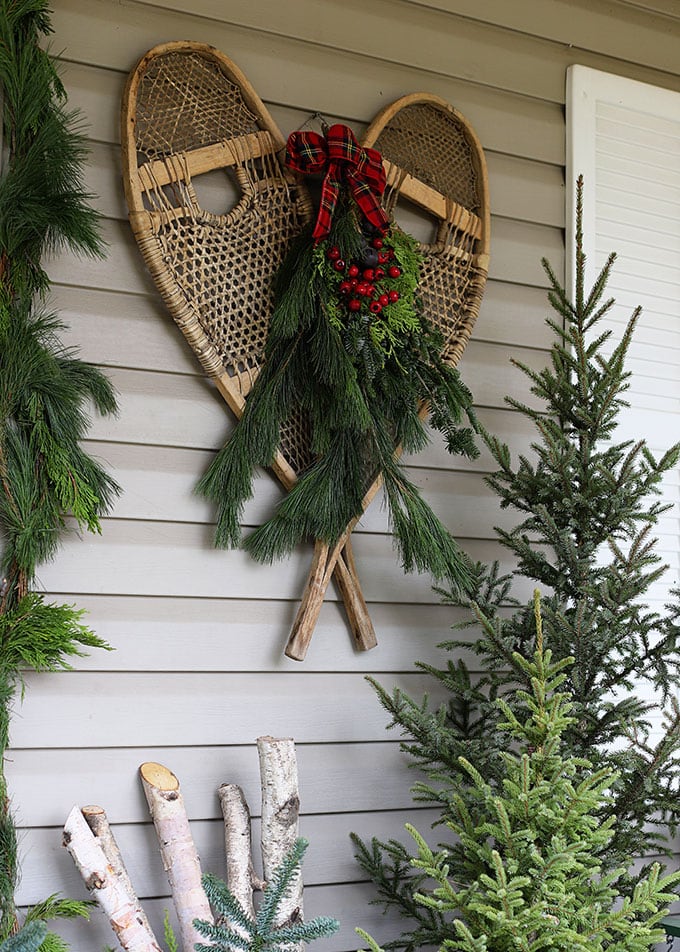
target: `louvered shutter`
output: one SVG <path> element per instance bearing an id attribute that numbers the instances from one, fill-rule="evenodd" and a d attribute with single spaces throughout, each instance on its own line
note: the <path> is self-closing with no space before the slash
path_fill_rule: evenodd
<path id="1" fill-rule="evenodd" d="M 618 254 L 608 293 L 617 300 L 606 325 L 612 329 L 612 340 L 619 340 L 632 310 L 639 304 L 644 308 L 630 353 L 628 368 L 633 372 L 628 397 L 631 407 L 623 413 L 617 440 L 645 438 L 652 452 L 659 455 L 680 438 L 680 94 L 580 66 L 569 68 L 567 84 L 567 143 L 568 263 L 573 256 L 574 184 L 579 174 L 584 175 L 584 236 L 588 265 L 588 287 L 612 250 Z M 671 587 L 678 584 L 680 573 L 680 475 L 675 471 L 664 480 L 664 499 L 674 506 L 658 522 L 658 552 L 670 567 L 663 582 L 656 586 L 647 600 L 659 609 Z M 573 286 L 573 273 L 567 274 L 568 286 Z"/>

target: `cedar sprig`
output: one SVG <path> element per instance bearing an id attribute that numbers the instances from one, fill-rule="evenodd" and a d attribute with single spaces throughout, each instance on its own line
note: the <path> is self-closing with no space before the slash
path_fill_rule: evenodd
<path id="1" fill-rule="evenodd" d="M 51 254 L 66 249 L 90 257 L 104 254 L 99 215 L 89 204 L 91 197 L 84 187 L 85 139 L 79 114 L 68 109 L 56 61 L 43 42 L 52 30 L 47 0 L 0 0 L 0 89 L 5 159 L 0 177 L 0 531 L 3 543 L 0 564 L 0 939 L 5 952 L 26 952 L 39 944 L 44 952 L 61 952 L 65 942 L 51 932 L 46 936 L 38 918 L 80 914 L 85 907 L 52 897 L 24 916 L 28 926 L 20 930 L 13 896 L 19 873 L 16 835 L 4 773 L 4 755 L 9 743 L 9 723 L 15 691 L 22 683 L 22 669 L 52 670 L 68 667 L 68 660 L 83 647 L 104 646 L 80 621 L 80 613 L 70 606 L 49 605 L 31 591 L 39 565 L 55 555 L 70 516 L 82 527 L 97 533 L 101 516 L 108 510 L 119 488 L 81 445 L 87 433 L 91 408 L 104 415 L 115 412 L 115 397 L 110 383 L 98 369 L 78 360 L 74 352 L 60 343 L 61 322 L 45 311 L 44 298 L 50 283 L 44 264 Z"/>

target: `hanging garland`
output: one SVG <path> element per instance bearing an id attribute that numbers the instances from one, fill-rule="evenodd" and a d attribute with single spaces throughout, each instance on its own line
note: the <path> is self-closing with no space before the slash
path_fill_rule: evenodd
<path id="1" fill-rule="evenodd" d="M 43 920 L 89 915 L 88 904 L 54 895 L 24 911 L 22 932 L 14 938 L 20 924 L 14 893 L 19 879 L 18 841 L 4 764 L 10 740 L 10 724 L 17 696 L 23 696 L 25 670 L 54 671 L 69 669 L 71 660 L 93 647 L 109 647 L 82 622 L 83 611 L 72 605 L 51 603 L 34 587 L 39 566 L 56 555 L 71 516 L 80 527 L 95 532 L 119 490 L 115 482 L 83 448 L 92 406 L 101 414 L 115 413 L 116 401 L 111 383 L 97 368 L 79 359 L 59 338 L 64 325 L 45 307 L 44 296 L 51 284 L 43 266 L 46 254 L 64 248 L 94 257 L 105 254 L 97 216 L 82 185 L 86 148 L 77 113 L 68 109 L 56 62 L 43 45 L 52 30 L 48 0 L 0 0 L 0 109 L 6 150 L 0 177 L 0 535 L 2 542 L 0 557 L 0 948 L 64 952 L 64 939 L 36 924 Z"/>
<path id="2" fill-rule="evenodd" d="M 334 544 L 363 510 L 364 495 L 375 478 L 381 476 L 395 538 L 405 571 L 424 570 L 462 590 L 470 586 L 472 567 L 407 475 L 394 452 L 398 445 L 408 452 L 422 451 L 429 438 L 418 412 L 424 402 L 430 406 L 432 426 L 443 434 L 450 452 L 475 457 L 473 399 L 454 368 L 442 359 L 443 339 L 423 313 L 417 290 L 421 260 L 415 241 L 389 220 L 379 201 L 386 182 L 379 152 L 360 148 L 349 127 L 333 125 L 325 137 L 312 132 L 294 132 L 288 139 L 286 164 L 302 174 L 324 174 L 319 214 L 311 235 L 305 235 L 291 253 L 276 281 L 276 304 L 270 323 L 265 363 L 232 436 L 199 483 L 196 491 L 217 503 L 217 546 L 230 547 L 240 544 L 240 519 L 245 501 L 251 497 L 255 467 L 270 464 L 280 440 L 281 426 L 300 408 L 309 420 L 314 463 L 304 472 L 271 518 L 245 540 L 245 547 L 258 561 L 269 562 L 284 556 L 308 537 Z"/>

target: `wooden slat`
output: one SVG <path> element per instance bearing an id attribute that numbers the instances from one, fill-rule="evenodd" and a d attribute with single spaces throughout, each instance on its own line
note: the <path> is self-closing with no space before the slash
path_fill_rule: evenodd
<path id="1" fill-rule="evenodd" d="M 564 208 L 562 198 L 563 174 L 558 166 L 504 154 L 487 149 L 485 155 L 488 164 L 490 186 L 494 199 L 494 211 L 497 215 L 557 227 L 564 227 Z M 127 212 L 120 180 L 118 145 L 93 141 L 89 145 L 90 157 L 85 173 L 86 186 L 95 197 L 94 204 L 105 217 L 127 220 Z M 197 188 L 201 205 L 217 214 L 224 214 L 236 200 L 237 193 L 222 172 L 200 176 L 193 184 Z M 292 122 L 286 128 L 292 131 L 297 123 Z M 299 116 L 299 124 L 308 117 Z"/>
<path id="2" fill-rule="evenodd" d="M 64 593 L 58 599 L 87 610 L 84 621 L 114 648 L 112 652 L 94 651 L 74 661 L 76 670 L 157 672 L 160 677 L 164 671 L 248 671 L 272 671 L 291 670 L 282 653 L 297 608 L 294 603 L 271 599 L 256 601 L 227 596 L 221 599 L 87 595 Z M 332 594 L 322 608 L 317 634 L 324 646 L 305 662 L 305 671 L 348 672 L 413 671 L 415 660 L 444 667 L 449 653 L 438 647 L 441 642 L 454 637 L 472 641 L 477 635 L 473 628 L 454 634 L 451 627 L 469 617 L 468 612 L 442 604 L 420 605 L 372 603 L 369 610 L 379 639 L 379 648 L 369 656 L 352 649 L 342 606 Z M 473 666 L 478 663 L 472 652 L 455 652 Z M 47 600 L 57 600 L 48 591 Z"/>
<path id="3" fill-rule="evenodd" d="M 308 547 L 297 548 L 286 560 L 270 565 L 257 564 L 242 550 L 221 551 L 213 549 L 213 527 L 178 523 L 141 523 L 128 520 L 105 519 L 101 536 L 66 537 L 58 560 L 39 571 L 39 586 L 56 594 L 70 592 L 76 587 L 84 593 L 94 593 L 168 596 L 179 595 L 206 598 L 233 596 L 252 599 L 268 598 L 299 600 L 309 565 L 310 551 Z M 431 576 L 414 573 L 404 576 L 389 536 L 358 532 L 354 538 L 356 559 L 366 598 L 370 601 L 432 604 L 438 600 L 432 591 Z M 495 541 L 460 538 L 460 542 L 472 558 L 490 562 L 503 555 Z M 450 530 L 456 535 L 456 511 L 447 515 Z"/>
<path id="4" fill-rule="evenodd" d="M 497 216 L 557 227 L 564 227 L 563 172 L 560 166 L 493 151 L 487 148 L 485 152 L 494 212 Z M 121 185 L 119 151 L 118 145 L 94 141 L 89 143 L 89 159 L 85 174 L 86 188 L 95 196 L 94 205 L 105 217 L 126 220 L 128 212 Z M 222 171 L 194 177 L 193 183 L 202 207 L 216 214 L 225 214 L 237 200 L 239 193 Z M 288 110 L 284 110 L 282 126 L 283 131 L 291 131 L 309 119 L 304 115 L 288 118 Z M 361 125 L 354 123 L 355 132 L 361 136 Z"/>
<path id="5" fill-rule="evenodd" d="M 140 166 L 138 170 L 140 187 L 145 190 L 152 190 L 157 187 L 161 187 L 175 181 L 186 180 L 187 172 L 189 177 L 198 176 L 219 167 L 224 169 L 239 163 L 238 155 L 247 155 L 252 159 L 257 159 L 274 151 L 270 144 L 265 148 L 262 134 L 252 133 L 232 139 L 229 143 L 216 143 L 182 154 L 181 160 L 172 162 L 162 159 L 150 161 Z"/>
<path id="6" fill-rule="evenodd" d="M 410 840 L 404 829 L 406 821 L 414 823 L 426 834 L 437 817 L 436 811 L 414 807 L 414 810 L 346 814 L 301 816 L 299 833 L 310 841 L 304 863 L 305 887 L 362 880 L 363 874 L 354 858 L 354 848 L 349 835 L 353 831 L 366 841 L 375 836 L 384 841 L 390 838 Z M 36 902 L 48 895 L 55 881 L 63 882 L 63 888 L 68 896 L 79 892 L 82 882 L 75 866 L 61 846 L 61 828 L 38 828 L 21 837 L 26 859 L 22 864 L 22 903 Z M 139 899 L 162 895 L 168 885 L 158 853 L 158 842 L 152 826 L 148 824 L 113 826 L 113 832 L 121 851 Z M 226 874 L 224 854 L 224 826 L 221 820 L 192 822 L 191 829 L 204 872 L 210 871 L 223 878 Z M 261 876 L 261 860 L 259 856 L 260 821 L 256 818 L 252 824 L 255 868 Z M 256 815 L 259 810 L 259 803 L 251 803 L 251 809 Z"/>
<path id="7" fill-rule="evenodd" d="M 96 62 L 115 69 L 123 68 L 156 43 L 162 25 L 164 35 L 180 37 L 190 34 L 195 41 L 212 43 L 228 55 L 238 48 L 240 65 L 263 99 L 290 96 L 297 104 L 308 101 L 312 89 L 317 108 L 323 111 L 331 90 L 333 102 L 353 94 L 368 81 L 390 101 L 406 89 L 424 88 L 410 81 L 395 90 L 396 73 L 428 73 L 437 85 L 443 77 L 462 78 L 558 103 L 564 103 L 564 71 L 572 62 L 603 69 L 619 65 L 617 57 L 569 47 L 569 39 L 553 41 L 480 23 L 470 19 L 405 3 L 396 6 L 391 0 L 376 0 L 361 10 L 361 29 L 357 29 L 354 17 L 343 16 L 344 8 L 337 0 L 324 10 L 332 28 L 332 41 L 320 41 L 312 26 L 320 17 L 311 0 L 297 0 L 277 12 L 281 22 L 276 30 L 276 11 L 251 5 L 237 22 L 222 22 L 222 8 L 217 20 L 190 16 L 182 0 L 175 0 L 173 11 L 165 0 L 156 7 L 149 3 L 132 2 L 116 9 L 116 30 L 110 30 L 110 6 L 100 0 L 88 0 L 86 14 L 93 27 L 87 37 L 78 21 L 82 20 L 84 0 L 62 0 L 53 16 L 58 31 L 71 38 L 70 55 L 83 62 Z M 625 64 L 627 76 L 651 83 L 660 76 L 672 88 L 680 88 L 680 80 L 670 72 L 662 72 L 630 61 Z M 295 70 L 262 69 L 262 55 L 297 65 Z M 334 89 L 335 71 L 343 73 L 343 89 Z M 585 36 L 587 18 L 584 11 L 582 30 Z M 427 91 L 448 97 L 432 86 Z M 282 92 L 278 97 L 273 93 L 275 83 Z"/>
<path id="8" fill-rule="evenodd" d="M 260 789 L 254 728 L 243 745 L 235 746 L 229 723 L 225 721 L 219 746 L 202 744 L 187 748 L 177 745 L 92 749 L 73 747 L 38 750 L 13 750 L 7 766 L 10 788 L 16 803 L 21 805 L 21 827 L 60 826 L 74 803 L 104 803 L 111 823 L 146 823 L 149 815 L 138 781 L 138 765 L 150 760 L 166 764 L 181 780 L 183 795 L 191 821 L 218 818 L 220 814 L 216 790 L 221 782 L 234 782 L 242 786 L 255 815 L 259 815 Z M 412 801 L 410 787 L 420 777 L 408 768 L 396 738 L 384 730 L 381 743 L 296 744 L 303 812 L 309 814 L 407 810 Z M 50 798 L 40 797 L 40 777 L 51 777 Z M 374 717 L 387 725 L 387 716 L 372 697 Z M 372 690 L 366 685 L 367 697 Z"/>
<path id="9" fill-rule="evenodd" d="M 315 952 L 353 952 L 362 944 L 354 929 L 358 924 L 380 942 L 400 935 L 402 930 L 398 918 L 394 916 L 383 916 L 379 909 L 368 904 L 375 896 L 375 889 L 370 884 L 343 884 L 343 885 L 311 887 L 305 890 L 305 915 L 307 919 L 320 915 L 332 916 L 340 920 L 341 930 L 333 937 L 314 941 Z M 56 932 L 64 937 L 73 952 L 90 952 L 94 949 L 110 947 L 115 940 L 111 927 L 99 910 L 95 908 L 90 922 L 61 920 L 53 924 Z M 174 919 L 171 897 L 148 899 L 145 908 L 157 936 L 163 936 L 163 920 L 167 910 L 172 923 Z M 79 898 L 87 898 L 84 888 L 78 894 Z"/>
<path id="10" fill-rule="evenodd" d="M 474 238 L 480 238 L 482 234 L 482 222 L 480 218 L 457 204 L 452 207 L 447 197 L 425 183 L 404 172 L 399 166 L 383 159 L 388 189 L 397 186 L 400 195 L 419 206 L 425 209 L 443 221 L 451 221 L 462 232 Z"/>

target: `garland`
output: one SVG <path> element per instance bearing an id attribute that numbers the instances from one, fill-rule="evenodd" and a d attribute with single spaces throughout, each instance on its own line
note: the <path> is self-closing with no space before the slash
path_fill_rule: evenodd
<path id="1" fill-rule="evenodd" d="M 281 428 L 294 412 L 302 411 L 309 421 L 314 462 L 302 475 L 270 519 L 245 540 L 245 547 L 258 561 L 269 562 L 289 554 L 299 542 L 310 537 L 334 544 L 363 510 L 364 495 L 376 476 L 381 478 L 404 571 L 423 570 L 461 590 L 469 587 L 473 570 L 454 540 L 423 498 L 394 454 L 396 445 L 408 452 L 422 451 L 429 438 L 418 412 L 423 403 L 430 404 L 432 425 L 444 435 L 449 451 L 474 456 L 472 396 L 455 370 L 442 359 L 443 339 L 425 316 L 417 293 L 421 260 L 415 241 L 388 220 L 378 201 L 384 187 L 381 159 L 375 150 L 359 148 L 349 128 L 334 125 L 325 140 L 313 133 L 294 133 L 288 141 L 288 164 L 304 173 L 326 168 L 319 217 L 312 233 L 301 237 L 277 277 L 275 306 L 270 323 L 265 363 L 229 443 L 218 453 L 196 490 L 217 504 L 217 546 L 238 546 L 243 503 L 251 497 L 255 467 L 270 465 L 280 439 Z"/>
<path id="2" fill-rule="evenodd" d="M 52 31 L 47 0 L 0 0 L 0 83 L 4 139 L 7 150 L 0 179 L 0 535 L 3 541 L 0 562 L 0 947 L 9 950 L 32 950 L 39 944 L 42 952 L 64 952 L 65 941 L 37 923 L 59 917 L 89 916 L 87 903 L 52 896 L 25 911 L 20 937 L 10 938 L 20 928 L 14 895 L 19 876 L 18 843 L 4 768 L 14 699 L 23 694 L 25 670 L 48 671 L 68 669 L 70 660 L 92 647 L 109 647 L 81 621 L 83 612 L 73 606 L 49 603 L 33 587 L 39 565 L 55 556 L 71 515 L 80 527 L 99 533 L 101 516 L 107 512 L 119 489 L 110 476 L 82 448 L 92 406 L 101 414 L 115 413 L 116 401 L 112 385 L 98 369 L 82 361 L 58 339 L 64 325 L 44 308 L 43 298 L 51 283 L 42 265 L 46 253 L 65 248 L 95 257 L 104 253 L 98 221 L 82 182 L 86 149 L 78 114 L 69 110 L 54 59 L 41 44 Z"/>

